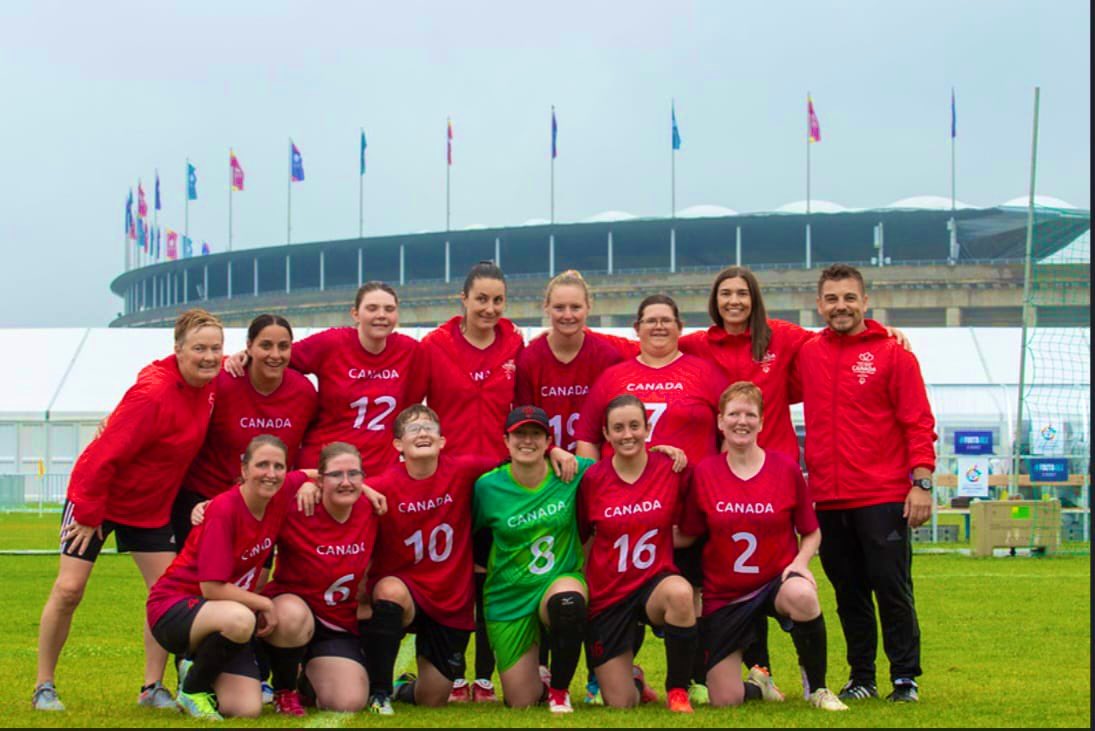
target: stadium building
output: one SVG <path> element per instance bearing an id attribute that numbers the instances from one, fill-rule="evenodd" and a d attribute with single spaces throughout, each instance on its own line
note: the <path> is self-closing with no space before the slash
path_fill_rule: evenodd
<path id="1" fill-rule="evenodd" d="M 506 271 L 509 282 L 508 317 L 525 326 L 542 324 L 541 297 L 547 278 L 566 269 L 579 269 L 588 280 L 595 295 L 594 327 L 629 326 L 640 297 L 657 292 L 668 292 L 678 301 L 687 326 L 707 325 L 706 302 L 713 275 L 727 264 L 742 264 L 759 273 L 770 315 L 813 327 L 819 324 L 814 307 L 818 269 L 840 261 L 860 266 L 867 277 L 874 317 L 899 327 L 1018 326 L 1021 322 L 1028 212 L 1026 199 L 1016 199 L 987 209 L 958 204 L 952 213 L 949 199 L 919 195 L 879 209 L 856 210 L 823 201 L 791 203 L 769 213 L 742 213 L 716 206 L 694 206 L 671 218 L 640 218 L 621 211 L 607 211 L 577 223 L 552 223 L 535 219 L 516 226 L 372 237 L 253 248 L 158 263 L 124 272 L 110 286 L 125 304 L 112 327 L 171 327 L 178 313 L 197 304 L 218 314 L 230 326 L 245 326 L 257 313 L 274 312 L 287 316 L 295 325 L 321 327 L 348 323 L 347 311 L 355 288 L 367 280 L 383 280 L 399 287 L 403 325 L 434 326 L 459 311 L 457 298 L 466 271 L 479 260 L 495 260 Z M 1033 259 L 1054 270 L 1054 280 L 1064 283 L 1060 302 L 1039 302 L 1035 320 L 1041 326 L 1089 325 L 1089 309 L 1074 302 L 1089 302 L 1090 212 L 1048 196 L 1036 198 Z M 1086 258 L 1058 257 L 1065 248 L 1083 247 Z"/>

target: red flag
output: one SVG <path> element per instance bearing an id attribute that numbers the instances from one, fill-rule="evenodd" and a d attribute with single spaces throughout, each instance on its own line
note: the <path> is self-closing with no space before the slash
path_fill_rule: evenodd
<path id="1" fill-rule="evenodd" d="M 173 260 L 177 259 L 178 253 L 178 233 L 169 229 L 168 230 L 167 235 L 166 256 L 168 259 Z"/>
<path id="2" fill-rule="evenodd" d="M 231 185 L 232 189 L 238 191 L 244 191 L 244 172 L 232 150 L 230 150 Z"/>
<path id="3" fill-rule="evenodd" d="M 452 164 L 452 151 L 453 129 L 450 118 L 447 125 L 447 162 L 450 167 Z"/>
<path id="4" fill-rule="evenodd" d="M 821 141 L 821 136 L 819 122 L 814 110 L 812 99 L 808 93 L 808 138 L 811 143 Z"/>

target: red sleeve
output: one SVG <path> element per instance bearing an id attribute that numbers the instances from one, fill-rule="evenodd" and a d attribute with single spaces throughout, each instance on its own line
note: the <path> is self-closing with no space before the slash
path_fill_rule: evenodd
<path id="1" fill-rule="evenodd" d="M 632 339 L 606 333 L 597 332 L 596 335 L 613 346 L 620 354 L 625 359 L 635 357 L 640 353 L 640 347 L 638 341 Z"/>
<path id="2" fill-rule="evenodd" d="M 788 387 L 788 404 L 800 403 L 803 399 L 801 382 L 797 376 L 798 355 L 803 345 L 818 334 L 791 322 L 780 320 L 770 320 L 770 324 L 775 326 L 774 331 L 777 327 L 781 337 L 785 339 L 787 357 L 791 360 L 791 365 L 788 371 L 789 378 Z"/>
<path id="3" fill-rule="evenodd" d="M 309 336 L 292 344 L 290 366 L 300 372 L 307 374 L 316 374 L 327 351 L 327 346 L 338 330 L 329 329 Z"/>
<path id="4" fill-rule="evenodd" d="M 891 349 L 894 353 L 894 365 L 889 384 L 891 401 L 895 406 L 895 416 L 903 429 L 907 445 L 910 471 L 917 467 L 924 467 L 934 472 L 936 458 L 934 445 L 936 440 L 935 422 L 927 396 L 922 374 L 916 357 L 894 342 Z"/>
<path id="5" fill-rule="evenodd" d="M 582 406 L 581 413 L 575 429 L 575 440 L 584 441 L 596 445 L 600 445 L 604 439 L 601 430 L 604 409 L 607 403 L 604 394 L 605 389 L 603 373 L 591 388 Z"/>
<path id="6" fill-rule="evenodd" d="M 91 442 L 77 461 L 70 478 L 68 496 L 74 506 L 73 518 L 82 525 L 97 526 L 103 522 L 108 494 L 114 483 L 116 473 L 140 454 L 149 436 L 154 434 L 160 400 L 148 383 L 139 383 L 130 388 L 110 415 L 103 433 Z"/>
<path id="7" fill-rule="evenodd" d="M 516 362 L 516 380 L 514 402 L 517 406 L 533 404 L 533 387 L 530 370 L 532 366 L 532 348 L 531 343 L 517 355 Z"/>
<path id="8" fill-rule="evenodd" d="M 232 514 L 233 501 L 228 499 L 212 501 L 206 510 L 203 521 L 204 525 L 198 550 L 197 565 L 197 577 L 199 582 L 233 582 L 233 571 L 235 563 L 234 537 L 235 525 Z"/>
<path id="9" fill-rule="evenodd" d="M 801 472 L 796 465 L 792 465 L 788 461 L 790 475 L 794 485 L 796 500 L 796 506 L 794 512 L 794 523 L 796 532 L 802 537 L 818 530 L 819 526 L 816 515 L 806 482 Z"/>
<path id="10" fill-rule="evenodd" d="M 698 495 L 698 485 L 696 481 L 696 474 L 690 465 L 683 474 L 685 478 L 681 481 L 684 485 L 682 507 L 677 525 L 682 534 L 692 536 L 703 536 L 707 531 L 706 517 L 699 504 Z"/>
<path id="11" fill-rule="evenodd" d="M 429 382 L 429 371 L 425 348 L 417 341 L 415 342 L 409 344 L 413 351 L 409 367 L 409 378 L 405 390 L 406 400 L 405 406 L 421 403 L 425 398 Z"/>
<path id="12" fill-rule="evenodd" d="M 700 330 L 680 337 L 678 341 L 678 346 L 681 351 L 687 354 L 702 357 L 706 355 L 704 345 L 707 335 L 707 330 Z"/>

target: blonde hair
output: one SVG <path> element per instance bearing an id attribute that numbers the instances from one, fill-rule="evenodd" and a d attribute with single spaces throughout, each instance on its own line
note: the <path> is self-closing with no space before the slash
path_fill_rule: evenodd
<path id="1" fill-rule="evenodd" d="M 190 332 L 208 326 L 215 327 L 221 330 L 223 335 L 223 326 L 220 320 L 214 315 L 200 308 L 192 308 L 180 314 L 175 323 L 174 331 L 175 343 L 179 346 Z"/>
<path id="2" fill-rule="evenodd" d="M 574 269 L 569 269 L 555 276 L 549 281 L 545 290 L 543 306 L 548 308 L 551 295 L 555 288 L 559 286 L 575 286 L 582 289 L 587 306 L 592 306 L 592 299 L 589 287 L 580 272 Z"/>

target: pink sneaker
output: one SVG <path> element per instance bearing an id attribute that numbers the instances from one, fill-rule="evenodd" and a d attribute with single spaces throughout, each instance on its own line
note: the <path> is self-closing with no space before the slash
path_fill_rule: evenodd
<path id="1" fill-rule="evenodd" d="M 300 717 L 305 716 L 306 712 L 301 703 L 301 699 L 299 693 L 294 690 L 280 690 L 274 692 L 273 705 L 275 712 L 281 714 Z"/>
<path id="2" fill-rule="evenodd" d="M 496 702 L 499 700 L 492 682 L 484 679 L 476 679 L 471 686 L 471 697 L 472 701 L 477 703 L 486 702 Z"/>
<path id="3" fill-rule="evenodd" d="M 463 679 L 459 679 L 455 681 L 448 700 L 449 703 L 466 703 L 471 701 L 471 692 L 467 681 Z"/>

